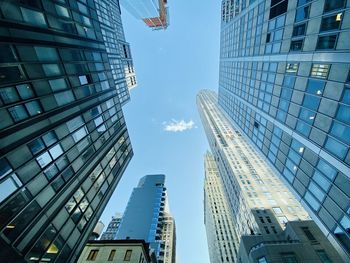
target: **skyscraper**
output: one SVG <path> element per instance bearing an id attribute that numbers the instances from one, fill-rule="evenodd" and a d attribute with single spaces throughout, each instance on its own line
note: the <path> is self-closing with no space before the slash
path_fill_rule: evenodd
<path id="1" fill-rule="evenodd" d="M 307 213 L 302 209 L 299 203 L 292 195 L 260 156 L 246 140 L 235 127 L 230 124 L 219 107 L 217 101 L 217 95 L 212 91 L 201 91 L 197 96 L 197 103 L 202 122 L 223 184 L 226 198 L 231 214 L 235 230 L 230 234 L 235 236 L 230 240 L 238 243 L 242 235 L 268 233 L 280 233 L 285 226 L 285 222 L 296 220 L 305 220 L 309 218 Z M 232 253 L 237 254 L 234 248 L 238 249 L 239 243 L 233 245 Z"/>
<path id="2" fill-rule="evenodd" d="M 168 27 L 169 23 L 169 13 L 167 5 L 167 0 L 121 0 L 121 3 L 124 8 L 136 18 L 141 20 L 149 27 L 155 30 L 164 29 L 164 30 Z"/>
<path id="3" fill-rule="evenodd" d="M 169 215 L 165 185 L 165 175 L 159 174 L 154 175 L 147 175 L 140 179 L 138 186 L 134 188 L 124 213 L 116 236 L 118 240 L 127 239 L 139 239 L 144 240 L 150 244 L 150 248 L 155 254 L 159 262 L 175 262 L 175 258 L 171 259 L 171 255 L 175 254 L 175 241 L 173 240 L 175 237 L 175 225 L 172 218 L 172 224 L 167 223 Z M 173 251 L 168 251 L 170 255 L 165 255 L 165 247 L 171 247 Z"/>
<path id="4" fill-rule="evenodd" d="M 116 214 L 116 215 L 112 217 L 112 219 L 108 225 L 106 231 L 104 232 L 103 233 L 100 239 L 103 240 L 113 240 L 116 238 L 116 234 L 118 230 L 122 217 L 122 215 L 120 214 Z"/>
<path id="5" fill-rule="evenodd" d="M 208 237 L 209 247 L 219 246 L 219 253 L 224 251 L 227 258 L 221 257 L 211 262 L 303 262 L 319 262 L 320 258 L 328 259 L 332 262 L 341 262 L 341 258 L 313 221 L 309 220 L 308 216 L 299 203 L 287 189 L 267 163 L 240 132 L 236 126 L 231 125 L 224 113 L 219 107 L 216 94 L 212 91 L 201 91 L 197 97 L 197 104 L 213 155 L 214 156 L 207 160 L 206 175 L 211 177 L 218 176 L 222 181 L 223 188 L 217 184 L 220 180 L 206 180 L 205 191 L 205 197 L 209 197 L 212 205 L 206 212 L 209 217 L 215 217 L 209 226 L 209 230 L 214 228 L 216 232 L 210 231 Z M 222 209 L 219 205 L 229 204 Z M 215 166 L 209 162 L 215 162 Z M 231 216 L 226 216 L 227 212 Z"/>
<path id="6" fill-rule="evenodd" d="M 13 262 L 75 262 L 77 258 L 123 173 L 133 154 L 121 107 L 124 98 L 126 85 L 125 72 L 121 70 L 114 72 L 115 67 L 119 67 L 124 59 L 121 53 L 123 40 L 118 1 L 114 0 L 94 1 L 16 1 L 0 1 L 1 38 L 0 49 L 0 238 L 0 258 Z M 108 21 L 101 18 L 106 15 L 115 18 Z M 107 39 L 112 34 L 118 41 Z M 108 27 L 109 33 L 105 33 Z"/>
<path id="7" fill-rule="evenodd" d="M 204 194 L 204 219 L 206 230 L 209 250 L 210 262 L 214 263 L 225 262 L 234 263 L 238 249 L 237 244 L 240 242 L 236 238 L 233 218 L 226 198 L 224 192 L 224 190 L 217 166 L 213 155 L 208 152 L 205 156 L 205 171 Z"/>
<path id="8" fill-rule="evenodd" d="M 276 169 L 287 186 L 302 203 L 312 217 L 329 239 L 336 247 L 346 261 L 350 261 L 350 178 L 350 154 L 349 150 L 350 138 L 350 72 L 350 61 L 349 23 L 348 19 L 350 2 L 345 0 L 290 1 L 286 0 L 257 1 L 235 1 L 223 0 L 222 5 L 220 73 L 219 92 L 219 103 L 231 120 L 256 146 Z"/>

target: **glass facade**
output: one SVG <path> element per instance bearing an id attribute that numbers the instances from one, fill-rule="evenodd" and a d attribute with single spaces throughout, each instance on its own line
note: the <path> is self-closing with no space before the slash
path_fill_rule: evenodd
<path id="1" fill-rule="evenodd" d="M 118 229 L 116 237 L 117 240 L 132 239 L 139 239 L 144 240 L 150 245 L 151 253 L 154 252 L 157 258 L 158 262 L 166 262 L 170 263 L 175 262 L 175 225 L 174 220 L 170 214 L 168 205 L 166 189 L 164 185 L 165 181 L 165 175 L 159 174 L 154 175 L 147 175 L 141 178 L 137 187 L 133 189 L 133 191 L 129 200 Z"/>
<path id="2" fill-rule="evenodd" d="M 125 97 L 126 77 L 124 71 L 114 72 L 114 65 L 123 65 L 123 59 L 121 55 L 114 57 L 115 63 L 111 61 L 113 52 L 106 49 L 112 43 L 105 39 L 103 31 L 106 26 L 102 20 L 102 6 L 107 5 L 114 8 L 113 14 L 114 20 L 110 20 L 109 28 L 119 32 L 118 38 L 124 41 L 118 2 L 113 0 L 107 1 L 40 1 L 4 1 L 0 2 L 1 37 L 0 48 L 0 208 L 0 257 L 12 262 L 74 262 L 77 258 L 123 173 L 133 154 L 121 107 Z"/>
<path id="3" fill-rule="evenodd" d="M 346 40 L 349 36 L 348 29 L 350 25 L 346 18 L 349 14 L 350 1 L 321 0 L 315 1 L 270 1 L 240 1 L 239 13 L 227 7 L 228 1 L 223 1 L 223 13 L 221 29 L 221 48 L 219 94 L 219 104 L 229 117 L 268 159 L 297 198 L 301 199 L 303 204 L 346 261 L 350 260 L 350 242 L 349 229 L 346 223 L 350 217 L 349 209 L 350 203 L 350 121 L 349 81 L 350 59 L 349 54 L 350 44 Z"/>

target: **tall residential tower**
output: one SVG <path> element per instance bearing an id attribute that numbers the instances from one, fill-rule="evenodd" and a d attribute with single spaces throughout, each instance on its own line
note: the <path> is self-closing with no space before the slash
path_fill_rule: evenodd
<path id="1" fill-rule="evenodd" d="M 303 0 L 239 1 L 223 0 L 222 7 L 219 103 L 240 132 L 244 133 L 277 170 L 286 185 L 302 203 L 315 221 L 342 255 L 346 262 L 350 260 L 350 81 L 350 44 L 348 40 L 350 36 L 350 1 L 342 0 Z"/>
<path id="2" fill-rule="evenodd" d="M 121 221 L 116 237 L 117 240 L 134 239 L 144 240 L 151 245 L 150 246 L 151 252 L 154 252 L 159 262 L 164 263 L 175 263 L 175 252 L 176 248 L 175 243 L 175 224 L 173 219 L 170 214 L 167 201 L 167 195 L 165 185 L 165 175 L 161 174 L 156 174 L 154 175 L 147 175 L 140 179 L 138 186 L 134 188 Z"/>
<path id="3" fill-rule="evenodd" d="M 118 0 L 81 1 L 77 0 L 66 1 L 42 0 L 33 1 L 3 0 L 0 4 L 0 117 L 0 258 L 12 262 L 75 262 L 80 252 L 91 233 L 133 154 L 121 107 L 128 98 L 126 78 L 123 65 L 126 58 L 121 51 L 129 46 L 124 39 Z"/>

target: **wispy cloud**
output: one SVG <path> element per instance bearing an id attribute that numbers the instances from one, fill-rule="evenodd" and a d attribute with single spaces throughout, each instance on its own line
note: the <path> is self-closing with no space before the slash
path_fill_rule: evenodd
<path id="1" fill-rule="evenodd" d="M 181 132 L 195 128 L 196 128 L 195 123 L 191 120 L 187 122 L 184 120 L 183 119 L 178 121 L 174 119 L 170 120 L 172 121 L 167 122 L 163 122 L 163 130 L 169 132 Z"/>

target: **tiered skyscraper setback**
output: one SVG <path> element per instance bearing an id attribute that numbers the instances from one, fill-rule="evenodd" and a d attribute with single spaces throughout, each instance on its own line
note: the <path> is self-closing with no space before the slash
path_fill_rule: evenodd
<path id="1" fill-rule="evenodd" d="M 0 261 L 5 259 L 9 262 L 75 262 L 122 175 L 133 154 L 121 107 L 128 97 L 126 78 L 122 63 L 131 58 L 119 51 L 129 48 L 123 34 L 118 0 L 84 1 L 73 0 L 69 1 L 40 0 L 30 1 L 5 0 L 0 2 L 0 117 Z"/>
<path id="2" fill-rule="evenodd" d="M 168 209 L 166 188 L 165 187 L 165 175 L 161 174 L 157 174 L 155 175 L 147 175 L 141 178 L 137 187 L 134 188 L 122 218 L 117 234 L 116 239 L 120 240 L 133 239 L 146 240 L 144 241 L 150 244 L 151 254 L 153 251 L 157 258 L 158 262 L 163 263 L 171 263 L 176 262 L 175 257 L 176 244 L 175 239 L 175 225 L 174 221 L 171 217 Z"/>
<path id="3" fill-rule="evenodd" d="M 197 97 L 197 104 L 202 121 L 217 168 L 216 172 L 222 181 L 223 188 L 215 187 L 216 192 L 220 191 L 220 203 L 227 203 L 228 209 L 217 209 L 218 203 L 214 202 L 214 209 L 205 212 L 215 217 L 219 215 L 225 216 L 227 210 L 231 215 L 222 221 L 218 218 L 213 223 L 215 228 L 219 228 L 215 234 L 217 238 L 221 236 L 225 238 L 219 243 L 209 235 L 209 247 L 220 246 L 219 251 L 224 251 L 228 259 L 222 257 L 212 262 L 273 262 L 279 258 L 283 263 L 284 254 L 291 255 L 287 257 L 304 263 L 313 262 L 318 262 L 319 257 L 317 251 L 322 250 L 326 257 L 335 262 L 341 262 L 341 259 L 335 250 L 317 227 L 314 222 L 309 220 L 309 216 L 292 194 L 281 181 L 263 158 L 241 133 L 237 127 L 232 125 L 218 105 L 216 92 L 210 91 L 200 91 Z M 213 183 L 205 186 L 205 196 L 212 194 Z M 295 239 L 291 240 L 287 235 L 291 230 L 294 234 Z M 310 245 L 312 249 L 304 258 L 302 250 L 310 250 Z M 318 239 L 311 239 L 312 233 L 320 235 Z M 310 232 L 310 240 L 305 240 L 305 236 Z M 231 221 L 231 224 L 224 224 L 225 221 Z M 206 228 L 211 232 L 209 223 Z M 294 240 L 297 246 L 293 245 Z M 231 241 L 231 245 L 226 244 Z M 299 224 L 295 225 L 296 220 Z"/>
<path id="4" fill-rule="evenodd" d="M 222 6 L 219 103 L 231 120 L 256 146 L 276 169 L 286 185 L 302 203 L 315 221 L 346 261 L 350 261 L 350 150 L 350 51 L 349 32 L 350 1 L 342 0 L 323 0 L 309 1 L 303 0 L 239 1 L 223 0 Z"/>

